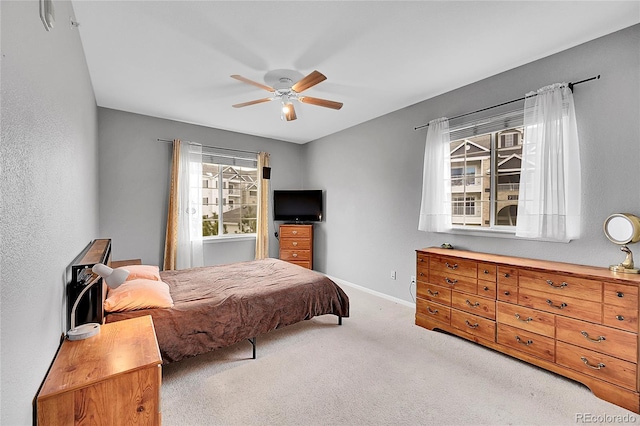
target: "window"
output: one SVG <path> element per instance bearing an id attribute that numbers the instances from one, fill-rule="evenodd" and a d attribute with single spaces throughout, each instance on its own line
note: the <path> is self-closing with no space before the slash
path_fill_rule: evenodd
<path id="1" fill-rule="evenodd" d="M 203 237 L 228 236 L 243 234 L 255 234 L 257 225 L 258 175 L 256 160 L 236 158 L 221 155 L 203 154 L 203 177 L 202 181 L 203 203 L 202 209 L 203 219 Z"/>
<path id="2" fill-rule="evenodd" d="M 458 139 L 450 141 L 451 199 L 452 224 L 457 228 L 477 228 L 492 229 L 500 227 L 515 227 L 517 219 L 517 209 L 520 175 L 523 127 L 516 127 Z"/>

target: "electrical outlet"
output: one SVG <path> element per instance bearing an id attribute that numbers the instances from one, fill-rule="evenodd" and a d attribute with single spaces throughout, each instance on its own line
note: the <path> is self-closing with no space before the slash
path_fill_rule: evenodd
<path id="1" fill-rule="evenodd" d="M 411 276 L 411 284 L 415 285 L 416 283 L 416 276 Z"/>
<path id="2" fill-rule="evenodd" d="M 393 280 L 396 280 L 396 271 L 392 270 L 390 274 L 390 278 Z"/>

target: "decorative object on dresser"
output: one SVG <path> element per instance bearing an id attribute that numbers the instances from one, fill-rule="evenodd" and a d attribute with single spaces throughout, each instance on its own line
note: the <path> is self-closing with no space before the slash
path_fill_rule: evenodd
<path id="1" fill-rule="evenodd" d="M 439 329 L 467 339 L 564 376 L 584 384 L 598 397 L 640 414 L 640 392 L 638 364 L 638 321 L 640 276 L 633 274 L 620 274 L 605 268 L 438 248 L 417 249 L 417 271 L 416 324 L 431 330 Z"/>
<path id="2" fill-rule="evenodd" d="M 610 266 L 610 269 L 615 272 L 632 273 L 639 273 L 640 270 L 634 267 L 633 254 L 626 244 L 640 241 L 640 218 L 634 215 L 627 213 L 617 213 L 609 216 L 604 223 L 604 232 L 608 239 L 614 243 L 621 245 L 620 250 L 626 253 L 625 259 L 619 264 Z"/>
<path id="3" fill-rule="evenodd" d="M 85 424 L 108 425 L 122 424 L 157 425 L 161 424 L 160 403 L 161 371 L 161 358 L 151 317 L 146 316 L 103 325 L 101 334 L 82 341 L 64 340 L 37 397 L 37 417 L 39 425 L 76 425 Z"/>
<path id="4" fill-rule="evenodd" d="M 279 257 L 280 259 L 309 269 L 313 269 L 313 225 L 302 225 L 286 224 L 279 227 L 279 238 L 280 244 Z"/>
<path id="5" fill-rule="evenodd" d="M 125 282 L 129 274 L 128 270 L 119 268 L 115 270 L 101 263 L 97 263 L 91 268 L 94 278 L 88 283 L 75 300 L 71 310 L 71 324 L 70 329 L 67 333 L 68 340 L 82 340 L 94 336 L 100 332 L 100 323 L 87 323 L 76 326 L 76 311 L 79 303 L 85 293 L 102 278 L 109 288 L 115 289 Z"/>

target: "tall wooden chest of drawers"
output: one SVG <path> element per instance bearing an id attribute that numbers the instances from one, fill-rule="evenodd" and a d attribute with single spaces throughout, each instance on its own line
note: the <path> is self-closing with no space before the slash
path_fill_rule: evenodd
<path id="1" fill-rule="evenodd" d="M 603 268 L 438 248 L 417 250 L 416 324 L 431 330 L 440 329 L 483 345 L 580 382 L 589 387 L 596 396 L 640 414 L 640 386 L 638 324 L 640 275 L 615 273 Z"/>
<path id="2" fill-rule="evenodd" d="M 313 225 L 284 224 L 286 225 L 280 225 L 279 236 L 280 245 L 279 256 L 280 259 L 309 269 L 313 269 Z"/>

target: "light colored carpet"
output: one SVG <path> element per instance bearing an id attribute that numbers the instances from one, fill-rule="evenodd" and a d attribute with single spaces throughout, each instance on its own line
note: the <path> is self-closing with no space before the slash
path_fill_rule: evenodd
<path id="1" fill-rule="evenodd" d="M 640 424 L 640 416 L 597 398 L 584 386 L 457 337 L 427 330 L 414 325 L 414 309 L 342 284 L 351 301 L 351 315 L 339 327 L 335 316 L 323 316 L 257 337 L 257 360 L 251 360 L 251 345 L 246 342 L 163 367 L 162 404 L 163 424 L 170 425 L 569 425 L 626 419 L 628 423 Z"/>

